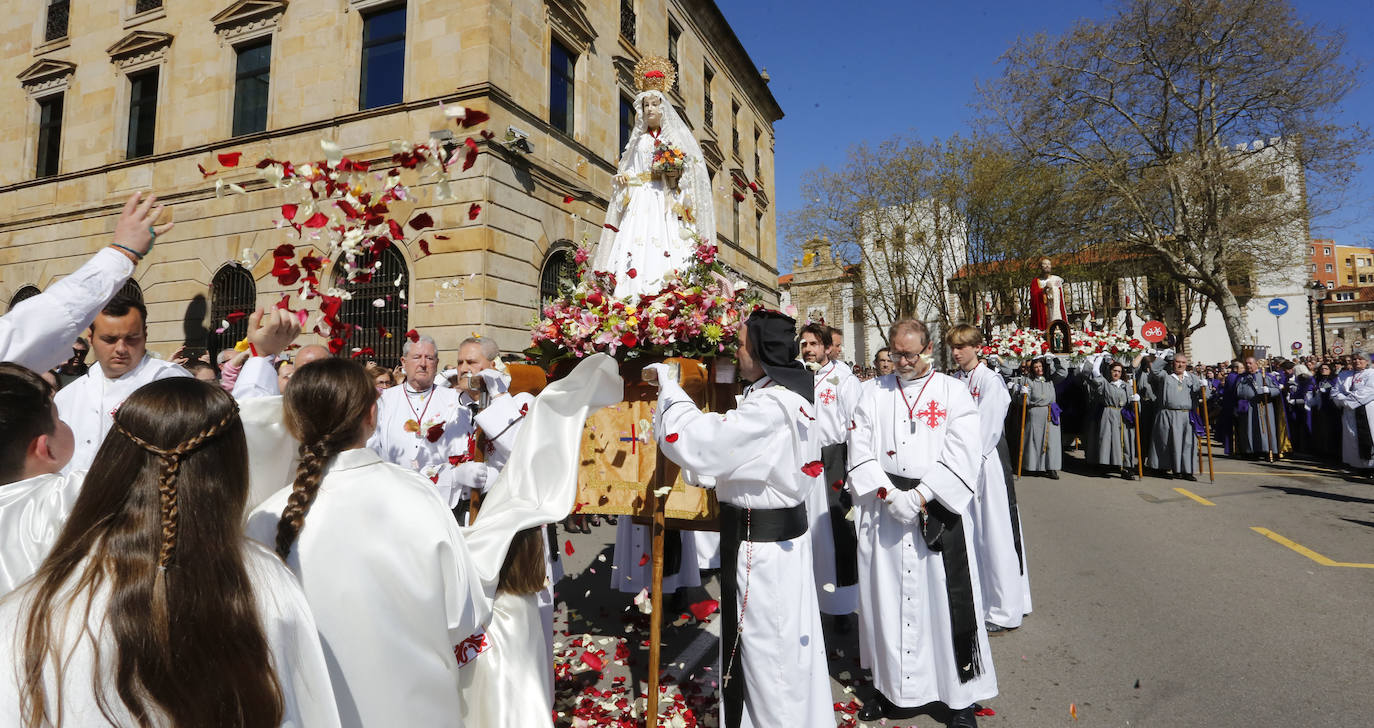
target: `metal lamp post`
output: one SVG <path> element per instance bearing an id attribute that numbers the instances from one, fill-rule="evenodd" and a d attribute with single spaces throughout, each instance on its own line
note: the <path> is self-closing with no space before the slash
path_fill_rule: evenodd
<path id="1" fill-rule="evenodd" d="M 1309 307 L 1309 318 L 1311 313 L 1310 306 L 1312 301 L 1317 302 L 1318 324 L 1321 345 L 1320 355 L 1325 356 L 1327 352 L 1324 313 L 1324 302 L 1328 294 L 1327 288 L 1320 281 L 1315 281 L 1308 287 Z M 1315 334 L 1312 339 L 1315 348 L 1317 340 Z"/>

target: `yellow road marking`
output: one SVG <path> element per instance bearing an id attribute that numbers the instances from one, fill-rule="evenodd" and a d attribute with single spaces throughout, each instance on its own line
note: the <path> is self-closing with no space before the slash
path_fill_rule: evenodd
<path id="1" fill-rule="evenodd" d="M 1191 499 L 1204 506 L 1215 506 L 1215 503 L 1192 492 L 1181 487 L 1175 487 L 1173 490 Z"/>
<path id="2" fill-rule="evenodd" d="M 1374 564 L 1365 563 L 1338 562 L 1329 558 L 1263 527 L 1250 527 L 1256 532 L 1324 566 L 1354 568 L 1374 569 Z"/>

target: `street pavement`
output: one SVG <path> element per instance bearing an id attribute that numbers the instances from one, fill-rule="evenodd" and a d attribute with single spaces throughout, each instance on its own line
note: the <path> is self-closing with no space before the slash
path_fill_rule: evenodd
<path id="1" fill-rule="evenodd" d="M 1073 472 L 1076 458 L 1058 481 L 1028 476 L 1017 483 L 1035 608 L 1019 630 L 991 639 L 1000 695 L 985 705 L 997 714 L 979 719 L 983 726 L 1374 726 L 1374 484 L 1310 463 L 1264 463 L 1216 458 L 1216 481 L 1103 479 Z M 560 725 L 634 725 L 633 700 L 644 690 L 647 621 L 628 596 L 608 592 L 614 527 L 603 526 L 588 534 L 559 535 L 568 576 L 559 585 Z M 681 725 L 714 725 L 715 657 L 714 614 L 703 624 L 686 607 L 719 596 L 716 579 L 710 577 L 667 617 L 663 663 L 670 676 L 665 703 Z M 828 633 L 827 638 L 838 725 L 854 725 L 855 696 L 864 696 L 853 637 Z M 938 727 L 930 716 L 880 725 Z"/>

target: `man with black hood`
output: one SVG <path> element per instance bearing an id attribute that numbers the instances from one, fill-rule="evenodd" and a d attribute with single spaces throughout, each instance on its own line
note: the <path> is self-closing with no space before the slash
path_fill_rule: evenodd
<path id="1" fill-rule="evenodd" d="M 797 359 L 795 320 L 774 311 L 759 310 L 750 315 L 740 332 L 739 373 L 749 384 L 735 409 L 723 414 L 701 412 L 663 364 L 646 366 L 645 377 L 660 384 L 654 432 L 666 457 L 684 468 L 684 476 L 716 490 L 721 510 L 722 727 L 783 726 L 790 728 L 831 728 L 835 723 L 807 527 L 806 499 L 810 490 L 821 486 L 822 467 L 813 398 L 813 376 Z"/>

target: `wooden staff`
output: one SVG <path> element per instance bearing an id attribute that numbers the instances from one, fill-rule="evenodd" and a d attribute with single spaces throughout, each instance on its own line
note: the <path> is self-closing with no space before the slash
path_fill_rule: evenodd
<path id="1" fill-rule="evenodd" d="M 1215 475 L 1213 463 L 1213 449 L 1210 425 L 1208 399 L 1208 388 L 1205 381 L 1202 389 L 1203 397 L 1202 395 L 1201 407 L 1203 414 L 1207 454 L 1207 460 L 1210 482 L 1215 482 Z M 1202 455 L 1199 451 L 1199 461 Z"/>
<path id="2" fill-rule="evenodd" d="M 650 633 L 649 650 L 647 708 L 645 718 L 645 727 L 652 728 L 658 725 L 661 644 L 665 539 L 665 519 L 666 497 L 652 494 L 653 509 L 651 528 L 652 577 Z M 653 491 L 659 491 L 663 486 L 672 484 L 667 478 L 667 460 L 661 448 L 656 448 L 655 469 L 651 482 Z"/>
<path id="3" fill-rule="evenodd" d="M 1133 397 L 1133 401 L 1136 423 L 1135 431 L 1137 450 L 1136 458 L 1137 462 L 1138 477 L 1143 480 L 1143 460 L 1141 448 L 1141 442 L 1140 431 L 1142 426 L 1135 373 L 1133 371 L 1131 378 Z"/>
<path id="4" fill-rule="evenodd" d="M 1020 478 L 1022 473 L 1025 449 L 1026 421 L 1028 405 L 1029 392 L 1023 393 L 1023 405 L 1020 423 L 1020 435 L 1018 439 L 1018 454 L 1017 477 Z"/>

